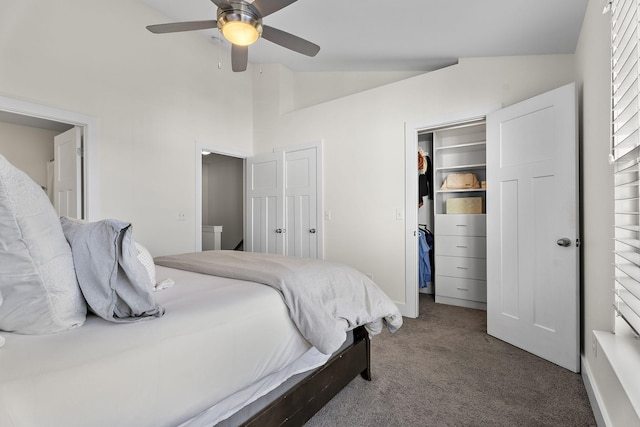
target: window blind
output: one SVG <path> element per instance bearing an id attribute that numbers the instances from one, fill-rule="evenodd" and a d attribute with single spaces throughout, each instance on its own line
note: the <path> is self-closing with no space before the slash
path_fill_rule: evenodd
<path id="1" fill-rule="evenodd" d="M 614 241 L 614 261 L 615 265 L 614 282 L 614 309 L 637 334 L 640 329 L 640 165 L 639 87 L 638 39 L 638 0 L 614 0 L 610 2 L 611 18 L 611 91 L 612 131 L 610 159 L 614 167 Z"/>

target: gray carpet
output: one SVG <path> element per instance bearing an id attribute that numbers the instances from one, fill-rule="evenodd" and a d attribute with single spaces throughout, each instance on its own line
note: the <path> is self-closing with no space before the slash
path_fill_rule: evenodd
<path id="1" fill-rule="evenodd" d="M 420 315 L 418 319 L 406 319 L 402 328 L 395 335 L 385 331 L 372 339 L 372 381 L 368 382 L 359 377 L 355 379 L 305 425 L 311 427 L 457 426 L 596 426 L 581 376 L 510 345 L 486 334 L 486 312 L 434 303 L 432 296 L 420 295 Z"/>

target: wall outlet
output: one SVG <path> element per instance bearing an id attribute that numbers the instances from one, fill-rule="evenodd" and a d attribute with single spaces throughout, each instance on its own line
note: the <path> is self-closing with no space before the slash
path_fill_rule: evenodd
<path id="1" fill-rule="evenodd" d="M 184 221 L 186 220 L 186 216 L 184 212 L 178 212 L 177 216 L 177 220 L 180 221 Z"/>

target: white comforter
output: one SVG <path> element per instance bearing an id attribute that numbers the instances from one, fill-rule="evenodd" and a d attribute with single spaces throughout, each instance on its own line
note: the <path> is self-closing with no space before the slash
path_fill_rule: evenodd
<path id="1" fill-rule="evenodd" d="M 381 332 L 383 323 L 394 333 L 402 324 L 402 317 L 396 305 L 367 276 L 348 266 L 316 259 L 287 257 L 278 255 L 232 251 L 206 251 L 154 258 L 156 264 L 173 268 L 266 284 L 280 291 L 289 310 L 292 319 L 304 337 L 323 354 L 330 354 L 337 350 L 346 338 L 346 332 L 364 324 L 371 336 Z"/>
<path id="2" fill-rule="evenodd" d="M 166 308 L 166 314 L 161 318 L 129 324 L 115 324 L 90 314 L 84 326 L 69 331 L 46 335 L 26 335 L 3 333 L 7 343 L 0 349 L 0 427 L 114 427 L 174 427 L 186 422 L 191 426 L 210 426 L 244 404 L 267 392 L 293 374 L 318 366 L 327 358 L 307 361 L 311 348 L 293 324 L 278 292 L 264 285 L 158 267 L 158 280 L 173 278 L 175 286 L 156 293 L 157 302 Z"/>

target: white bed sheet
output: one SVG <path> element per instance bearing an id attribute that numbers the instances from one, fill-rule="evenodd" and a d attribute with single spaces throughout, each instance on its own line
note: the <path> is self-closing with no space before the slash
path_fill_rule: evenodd
<path id="1" fill-rule="evenodd" d="M 130 324 L 114 324 L 90 315 L 82 328 L 51 335 L 32 336 L 4 333 L 7 342 L 0 350 L 0 426 L 147 426 L 206 425 L 232 412 L 248 398 L 253 399 L 269 391 L 291 374 L 313 368 L 322 363 L 309 351 L 311 347 L 294 326 L 278 292 L 265 285 L 176 270 L 157 266 L 157 279 L 173 278 L 175 286 L 155 293 L 158 303 L 165 307 L 166 313 L 162 318 Z M 268 384 L 260 380 L 281 369 L 287 375 L 272 375 L 276 383 Z M 294 369 L 286 368 L 298 359 Z M 257 382 L 258 386 L 246 389 L 248 385 Z M 223 399 L 236 393 L 237 398 Z"/>

